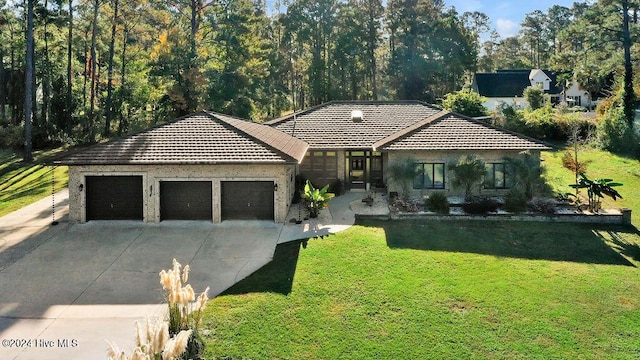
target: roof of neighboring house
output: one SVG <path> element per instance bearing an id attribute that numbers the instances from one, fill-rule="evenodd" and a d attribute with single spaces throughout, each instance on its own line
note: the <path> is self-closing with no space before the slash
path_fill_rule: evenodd
<path id="1" fill-rule="evenodd" d="M 67 155 L 55 162 L 66 165 L 149 164 L 208 164 L 261 163 L 301 163 L 309 144 L 271 127 L 220 114 L 203 111 L 182 117 L 168 123 L 117 140 L 95 145 L 81 151 Z"/>
<path id="2" fill-rule="evenodd" d="M 529 79 L 530 70 L 522 70 L 518 71 L 503 71 L 495 73 L 476 73 L 474 76 L 474 89 L 482 96 L 490 98 L 505 98 L 522 97 L 524 89 L 532 84 Z"/>
<path id="3" fill-rule="evenodd" d="M 434 115 L 412 125 L 373 144 L 374 150 L 510 150 L 548 150 L 552 148 L 540 141 L 496 127 L 475 119 L 446 111 L 442 111 Z"/>
<path id="4" fill-rule="evenodd" d="M 433 115 L 439 113 L 439 109 L 418 101 L 376 102 L 348 101 L 333 101 L 281 118 L 264 123 L 307 142 L 312 149 L 370 149 L 373 143 Z M 351 119 L 351 115 L 354 110 L 362 110 L 362 122 L 355 122 Z"/>
<path id="5" fill-rule="evenodd" d="M 491 98 L 505 98 L 522 97 L 525 88 L 531 86 L 531 81 L 530 76 L 537 72 L 541 71 L 550 79 L 549 84 L 549 90 L 544 91 L 549 94 L 559 94 L 562 90 L 558 87 L 557 80 L 557 73 L 549 70 L 539 69 L 530 70 L 528 69 L 520 70 L 499 70 L 494 73 L 475 73 L 473 87 L 481 96 Z"/>

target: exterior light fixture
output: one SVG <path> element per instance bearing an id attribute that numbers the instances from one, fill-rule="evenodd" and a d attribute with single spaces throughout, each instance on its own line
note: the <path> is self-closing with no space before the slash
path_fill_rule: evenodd
<path id="1" fill-rule="evenodd" d="M 79 186 L 79 191 L 82 192 L 84 187 L 84 184 L 81 183 Z"/>

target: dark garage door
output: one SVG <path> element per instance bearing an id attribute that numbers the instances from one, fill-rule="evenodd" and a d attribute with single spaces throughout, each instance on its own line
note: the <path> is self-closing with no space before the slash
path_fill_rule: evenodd
<path id="1" fill-rule="evenodd" d="M 274 220 L 274 186 L 273 182 L 261 181 L 243 181 L 241 182 L 222 182 L 222 220 L 230 220 L 234 219 L 245 220 Z"/>
<path id="2" fill-rule="evenodd" d="M 160 184 L 160 208 L 161 220 L 212 220 L 212 181 L 162 181 Z"/>
<path id="3" fill-rule="evenodd" d="M 143 197 L 142 176 L 86 176 L 86 220 L 143 220 Z"/>

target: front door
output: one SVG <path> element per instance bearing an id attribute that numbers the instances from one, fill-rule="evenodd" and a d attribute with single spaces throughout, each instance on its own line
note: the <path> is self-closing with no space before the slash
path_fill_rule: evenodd
<path id="1" fill-rule="evenodd" d="M 366 176 L 367 162 L 366 151 L 351 151 L 349 155 L 349 175 L 350 187 L 353 189 L 365 189 L 367 180 Z"/>

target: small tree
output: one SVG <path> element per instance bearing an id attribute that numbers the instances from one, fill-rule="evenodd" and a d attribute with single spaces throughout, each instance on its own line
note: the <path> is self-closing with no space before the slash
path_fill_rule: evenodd
<path id="1" fill-rule="evenodd" d="M 465 188 L 465 196 L 471 196 L 473 187 L 481 184 L 483 178 L 486 174 L 486 170 L 485 163 L 476 156 L 474 155 L 467 155 L 460 158 L 456 164 L 449 164 L 448 169 L 453 172 L 453 178 L 451 183 L 454 188 Z"/>
<path id="2" fill-rule="evenodd" d="M 623 197 L 613 188 L 620 186 L 624 184 L 613 182 L 613 179 L 599 179 L 597 178 L 593 180 L 587 178 L 585 174 L 581 172 L 578 184 L 572 184 L 568 186 L 578 189 L 583 188 L 587 189 L 589 204 L 589 209 L 594 212 L 599 211 L 601 202 L 601 200 L 605 195 L 613 199 L 614 201 Z"/>
<path id="3" fill-rule="evenodd" d="M 469 89 L 463 89 L 457 92 L 453 92 L 445 95 L 442 101 L 442 107 L 453 112 L 472 117 L 487 116 L 487 110 L 483 104 L 487 99 L 474 92 Z"/>
<path id="4" fill-rule="evenodd" d="M 523 95 L 526 100 L 528 104 L 528 110 L 535 110 L 543 107 L 545 102 L 544 90 L 538 86 L 530 86 L 524 89 Z"/>
<path id="5" fill-rule="evenodd" d="M 421 173 L 417 162 L 414 158 L 403 158 L 392 163 L 387 170 L 388 178 L 397 183 L 401 187 L 403 196 L 408 196 L 410 192 L 411 186 L 416 177 Z"/>
<path id="6" fill-rule="evenodd" d="M 572 152 L 567 152 L 563 157 L 563 166 L 574 172 L 576 184 L 578 184 L 580 173 L 585 173 L 587 162 L 585 161 L 579 161 L 579 152 L 585 145 L 591 141 L 591 132 L 589 131 L 586 135 L 582 136 L 582 124 L 575 119 L 569 122 L 566 130 L 568 137 L 567 144 L 572 148 Z M 578 193 L 578 189 L 576 187 L 576 194 Z"/>

